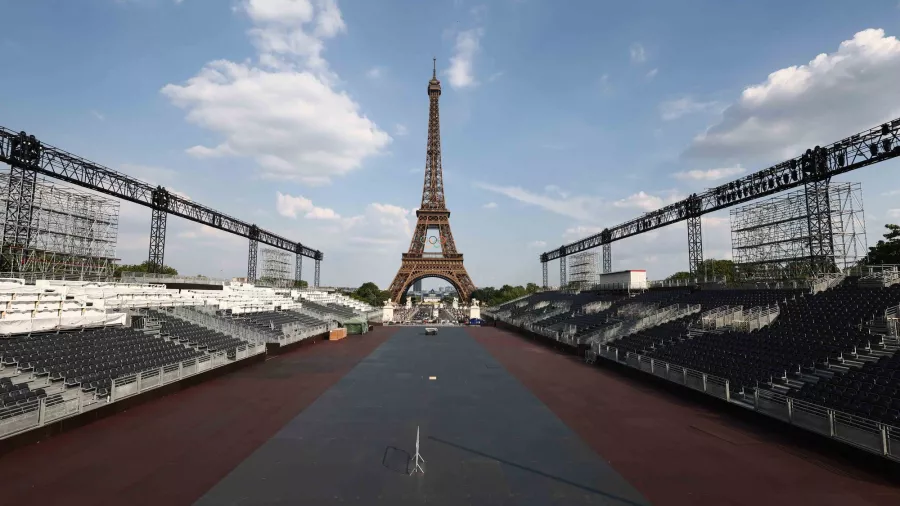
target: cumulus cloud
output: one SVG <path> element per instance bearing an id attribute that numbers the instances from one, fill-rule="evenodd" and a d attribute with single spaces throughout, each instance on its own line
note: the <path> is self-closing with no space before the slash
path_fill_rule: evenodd
<path id="1" fill-rule="evenodd" d="M 646 77 L 648 80 L 652 80 L 658 73 L 658 70 L 659 69 L 655 68 L 646 73 Z"/>
<path id="2" fill-rule="evenodd" d="M 400 136 L 405 136 L 408 134 L 408 130 L 406 126 L 402 124 L 396 124 L 395 127 L 395 135 L 399 137 Z"/>
<path id="3" fill-rule="evenodd" d="M 536 240 L 531 242 L 528 244 L 528 247 L 533 248 L 541 248 L 546 247 L 547 243 L 546 241 L 540 240 Z"/>
<path id="4" fill-rule="evenodd" d="M 301 215 L 309 219 L 332 219 L 339 220 L 341 217 L 331 209 L 314 206 L 311 200 L 301 196 L 294 196 L 277 192 L 276 195 L 276 210 L 282 216 L 292 218 L 296 218 Z"/>
<path id="5" fill-rule="evenodd" d="M 900 101 L 896 100 L 900 73 L 900 41 L 879 29 L 868 29 L 855 34 L 852 39 L 842 42 L 836 52 L 817 56 L 806 64 L 788 67 L 771 73 L 764 82 L 747 87 L 736 101 L 725 110 L 720 121 L 695 138 L 686 151 L 685 156 L 724 159 L 744 157 L 759 157 L 775 161 L 795 156 L 809 147 L 837 141 L 852 133 L 871 127 L 900 115 Z"/>
<path id="6" fill-rule="evenodd" d="M 462 31 L 457 34 L 455 44 L 454 53 L 450 60 L 450 66 L 447 72 L 451 87 L 458 89 L 462 89 L 474 87 L 479 84 L 474 74 L 474 60 L 476 56 L 480 51 L 480 41 L 484 33 L 483 28 L 473 28 L 473 29 Z"/>
<path id="7" fill-rule="evenodd" d="M 678 172 L 672 175 L 676 178 L 682 180 L 707 181 L 713 181 L 735 176 L 745 173 L 747 170 L 739 166 L 734 167 L 712 169 L 704 170 L 693 170 Z"/>
<path id="8" fill-rule="evenodd" d="M 705 102 L 696 100 L 689 97 L 683 97 L 678 99 L 662 102 L 659 107 L 661 118 L 666 121 L 674 120 L 686 115 L 704 112 L 715 111 L 721 107 L 720 103 L 713 101 Z"/>
<path id="9" fill-rule="evenodd" d="M 485 204 L 482 206 L 486 209 L 494 209 L 498 207 L 498 204 L 495 202 L 489 202 Z"/>
<path id="10" fill-rule="evenodd" d="M 393 139 L 360 111 L 360 107 L 347 93 L 336 88 L 337 79 L 322 56 L 325 40 L 347 30 L 335 0 L 244 0 L 238 6 L 255 25 L 248 33 L 258 53 L 258 61 L 237 63 L 225 60 L 212 61 L 185 83 L 167 85 L 160 91 L 175 105 L 186 110 L 188 121 L 223 137 L 217 146 L 193 146 L 186 151 L 196 157 L 246 157 L 254 159 L 264 177 L 297 181 L 308 184 L 324 184 L 361 167 L 365 159 L 381 153 Z"/>
<path id="11" fill-rule="evenodd" d="M 276 210 L 282 216 L 294 219 L 302 218 L 321 225 L 317 232 L 322 242 L 328 242 L 326 236 L 340 239 L 339 245 L 348 242 L 372 244 L 395 244 L 409 239 L 413 233 L 410 221 L 411 210 L 390 204 L 378 203 L 370 203 L 362 214 L 346 217 L 331 209 L 317 206 L 308 198 L 276 192 Z"/>
<path id="12" fill-rule="evenodd" d="M 653 211 L 667 205 L 681 200 L 685 197 L 669 191 L 667 196 L 663 197 L 649 194 L 643 191 L 641 191 L 625 198 L 613 202 L 614 207 L 630 209 L 637 209 L 645 211 Z"/>

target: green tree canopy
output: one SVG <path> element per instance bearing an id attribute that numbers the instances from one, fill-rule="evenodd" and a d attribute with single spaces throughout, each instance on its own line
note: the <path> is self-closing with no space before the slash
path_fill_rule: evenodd
<path id="1" fill-rule="evenodd" d="M 701 279 L 705 276 L 709 279 L 719 279 L 724 277 L 729 283 L 735 279 L 735 263 L 731 260 L 708 259 L 699 263 L 695 270 L 696 274 L 692 274 L 688 272 L 684 271 L 677 272 L 669 276 L 666 280 L 687 280 L 697 278 Z"/>
<path id="2" fill-rule="evenodd" d="M 121 278 L 123 272 L 131 272 L 150 273 L 150 261 L 145 261 L 142 263 L 133 265 L 125 264 L 117 266 L 114 272 L 114 277 Z M 160 270 L 160 274 L 174 275 L 178 274 L 177 270 L 164 264 Z"/>
<path id="3" fill-rule="evenodd" d="M 390 299 L 390 292 L 386 290 L 380 290 L 376 284 L 372 282 L 366 282 L 349 295 L 350 297 L 368 304 L 374 307 L 379 307 L 383 305 L 386 300 Z"/>
<path id="4" fill-rule="evenodd" d="M 535 283 L 529 283 L 525 286 L 518 286 L 504 285 L 499 289 L 492 287 L 486 287 L 478 288 L 471 294 L 471 298 L 479 299 L 484 305 L 491 306 L 501 304 L 526 295 L 538 292 L 540 289 Z"/>
<path id="5" fill-rule="evenodd" d="M 879 240 L 876 245 L 869 248 L 869 252 L 864 261 L 866 265 L 889 264 L 900 264 L 900 226 L 893 224 L 886 224 L 885 226 L 889 231 L 883 235 L 884 240 Z"/>

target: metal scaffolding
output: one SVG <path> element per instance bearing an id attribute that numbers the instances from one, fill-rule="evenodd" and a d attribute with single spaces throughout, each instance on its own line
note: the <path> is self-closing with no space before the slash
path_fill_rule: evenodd
<path id="1" fill-rule="evenodd" d="M 791 192 L 775 198 L 733 209 L 730 214 L 731 222 L 733 259 L 742 278 L 762 280 L 803 278 L 811 275 L 845 269 L 854 265 L 865 255 L 866 244 L 861 187 L 860 183 L 830 183 Z"/>
<path id="2" fill-rule="evenodd" d="M 274 248 L 264 248 L 261 250 L 262 256 L 262 273 L 259 281 L 267 285 L 275 287 L 288 287 L 292 286 L 292 272 L 290 259 L 291 253 Z"/>
<path id="3" fill-rule="evenodd" d="M 93 193 L 39 178 L 28 181 L 31 204 L 27 217 L 16 211 L 23 184 L 21 176 L 7 171 L 1 171 L 0 179 L 0 210 L 5 211 L 3 236 L 0 240 L 1 276 L 28 279 L 106 280 L 112 278 L 115 268 L 119 210 L 119 202 Z M 15 233 L 17 237 L 7 237 L 7 233 Z"/>
<path id="4" fill-rule="evenodd" d="M 574 255 L 569 258 L 568 280 L 569 284 L 576 286 L 574 287 L 584 288 L 595 285 L 599 283 L 599 257 L 597 253 L 593 251 L 591 252 L 585 252 Z"/>

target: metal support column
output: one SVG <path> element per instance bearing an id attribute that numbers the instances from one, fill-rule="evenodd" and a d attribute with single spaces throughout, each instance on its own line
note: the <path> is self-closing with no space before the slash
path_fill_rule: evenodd
<path id="1" fill-rule="evenodd" d="M 160 186 L 152 192 L 151 226 L 149 246 L 148 265 L 149 272 L 154 273 L 161 273 L 164 265 L 164 258 L 166 234 L 168 210 L 169 199 L 169 195 L 166 189 Z"/>
<path id="2" fill-rule="evenodd" d="M 41 146 L 34 136 L 28 136 L 23 132 L 11 142 L 10 156 L 11 160 L 6 210 L 2 241 L 2 264 L 0 271 L 13 273 L 20 272 L 28 260 L 30 253 L 29 247 L 31 242 L 34 196 L 37 177 L 36 172 L 24 167 L 40 162 Z"/>
<path id="3" fill-rule="evenodd" d="M 814 150 L 808 150 L 801 158 L 801 165 L 806 182 L 805 186 L 808 230 L 809 228 L 809 251 L 811 274 L 830 272 L 834 271 L 834 246 L 830 204 L 829 187 L 830 177 L 822 177 L 827 170 L 827 151 L 817 146 Z"/>
<path id="4" fill-rule="evenodd" d="M 698 275 L 704 261 L 703 254 L 702 228 L 701 221 L 701 208 L 702 202 L 694 193 L 687 203 L 687 221 L 689 268 L 689 272 L 693 275 Z"/>
<path id="5" fill-rule="evenodd" d="M 295 260 L 295 270 L 294 277 L 295 285 L 298 289 L 300 286 L 300 282 L 302 279 L 302 254 L 298 253 L 297 252 Z"/>
<path id="6" fill-rule="evenodd" d="M 606 274 L 612 272 L 611 265 L 611 243 L 605 243 L 602 247 L 602 273 Z"/>
<path id="7" fill-rule="evenodd" d="M 560 259 L 560 289 L 564 289 L 567 283 L 566 280 L 566 271 L 567 257 L 563 256 Z"/>
<path id="8" fill-rule="evenodd" d="M 249 247 L 248 254 L 248 266 L 247 283 L 255 283 L 257 279 L 258 253 L 258 244 L 259 230 L 256 225 L 252 225 L 250 229 Z"/>
<path id="9" fill-rule="evenodd" d="M 548 265 L 547 261 L 542 261 L 541 263 L 542 267 L 542 286 L 544 289 L 548 288 Z"/>
<path id="10" fill-rule="evenodd" d="M 315 262 L 314 286 L 317 289 L 320 285 L 321 260 L 321 258 L 317 258 L 316 257 Z"/>

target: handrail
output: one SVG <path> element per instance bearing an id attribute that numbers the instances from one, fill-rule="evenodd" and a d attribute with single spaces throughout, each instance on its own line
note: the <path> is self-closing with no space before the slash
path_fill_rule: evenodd
<path id="1" fill-rule="evenodd" d="M 749 394 L 744 390 L 732 393 L 729 379 L 717 377 L 701 371 L 647 356 L 622 350 L 613 346 L 603 345 L 588 353 L 585 359 L 589 362 L 599 357 L 628 366 L 690 388 L 701 391 L 717 398 L 829 437 L 895 461 L 900 461 L 900 427 L 888 424 L 791 397 L 774 391 L 756 388 Z"/>

